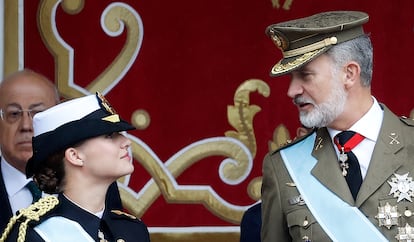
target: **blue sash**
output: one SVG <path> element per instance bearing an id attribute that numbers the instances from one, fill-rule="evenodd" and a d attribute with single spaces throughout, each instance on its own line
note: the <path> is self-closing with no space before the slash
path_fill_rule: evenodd
<path id="1" fill-rule="evenodd" d="M 53 242 L 57 241 L 62 242 L 71 242 L 75 241 L 90 242 L 95 242 L 95 240 L 76 222 L 60 216 L 51 217 L 35 227 L 34 230 L 47 242 Z"/>
<path id="2" fill-rule="evenodd" d="M 356 241 L 373 242 L 388 241 L 370 221 L 366 217 L 358 208 L 351 206 L 338 197 L 317 180 L 311 173 L 312 168 L 316 165 L 317 160 L 311 155 L 316 135 L 314 133 L 299 143 L 281 150 L 280 152 L 288 171 L 307 206 L 315 218 L 326 233 L 333 241 Z"/>

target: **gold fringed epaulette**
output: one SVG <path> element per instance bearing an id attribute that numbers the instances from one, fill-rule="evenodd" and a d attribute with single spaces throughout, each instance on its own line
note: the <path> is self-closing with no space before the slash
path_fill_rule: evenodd
<path id="1" fill-rule="evenodd" d="M 43 198 L 26 208 L 20 209 L 18 213 L 10 219 L 0 239 L 0 241 L 5 241 L 5 240 L 9 234 L 17 220 L 22 219 L 24 220 L 20 225 L 18 233 L 18 237 L 17 242 L 21 242 L 25 241 L 27 225 L 30 221 L 39 221 L 41 217 L 54 208 L 59 202 L 56 196 L 48 196 Z"/>

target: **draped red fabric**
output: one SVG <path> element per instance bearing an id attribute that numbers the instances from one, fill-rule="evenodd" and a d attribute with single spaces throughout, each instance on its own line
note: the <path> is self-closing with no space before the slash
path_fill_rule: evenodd
<path id="1" fill-rule="evenodd" d="M 130 132 L 149 147 L 161 162 L 166 162 L 183 148 L 205 139 L 224 136 L 226 131 L 235 130 L 228 121 L 227 108 L 234 105 L 234 95 L 238 87 L 245 81 L 253 78 L 262 80 L 270 86 L 270 95 L 266 97 L 256 92 L 250 93 L 250 104 L 259 106 L 261 110 L 254 116 L 253 125 L 257 148 L 251 172 L 241 183 L 234 185 L 224 183 L 218 173 L 223 157 L 216 155 L 201 159 L 183 171 L 176 179 L 177 185 L 210 185 L 224 201 L 239 206 L 249 206 L 255 202 L 246 191 L 251 180 L 261 176 L 262 159 L 269 150 L 268 144 L 276 127 L 281 124 L 285 125 L 291 137 L 295 136 L 295 131 L 299 124 L 297 111 L 286 93 L 289 82 L 288 77 L 270 78 L 268 74 L 271 68 L 281 57 L 281 53 L 265 34 L 265 28 L 271 24 L 324 11 L 337 10 L 358 10 L 368 12 L 370 19 L 364 29 L 371 34 L 374 47 L 373 95 L 399 115 L 409 116 L 414 107 L 413 88 L 414 79 L 410 70 L 414 53 L 414 0 L 378 1 L 275 0 L 238 1 L 234 0 L 196 1 L 152 1 L 123 0 L 126 4 L 138 13 L 142 21 L 143 30 L 142 43 L 136 58 L 121 80 L 105 96 L 123 118 L 130 120 L 134 111 L 145 110 L 151 119 L 147 128 Z M 128 28 L 116 37 L 108 36 L 101 27 L 100 19 L 103 12 L 113 0 L 87 0 L 81 12 L 69 14 L 58 4 L 55 14 L 57 30 L 64 41 L 73 48 L 73 81 L 84 88 L 100 75 L 121 51 L 127 39 Z M 160 194 L 141 217 L 149 227 L 224 226 L 237 226 L 237 222 L 232 222 L 222 218 L 209 210 L 202 203 L 170 202 Z M 40 1 L 24 1 L 24 65 L 47 76 L 54 81 L 57 77 L 56 66 L 57 60 L 49 50 L 39 32 L 38 16 Z M 138 161 L 128 186 L 138 193 L 152 176 Z"/>

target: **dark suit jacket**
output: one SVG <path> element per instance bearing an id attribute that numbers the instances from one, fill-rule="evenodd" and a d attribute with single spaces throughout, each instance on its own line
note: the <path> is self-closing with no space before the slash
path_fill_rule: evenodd
<path id="1" fill-rule="evenodd" d="M 337 156 L 328 132 L 326 128 L 321 128 L 316 131 L 315 147 L 311 154 L 316 158 L 317 162 L 311 173 L 325 186 L 347 203 L 358 208 L 379 230 L 387 238 L 391 241 L 395 241 L 395 237 L 398 233 L 398 228 L 407 225 L 414 226 L 414 216 L 407 216 L 403 214 L 407 210 L 414 212 L 414 203 L 404 199 L 397 202 L 398 197 L 394 197 L 394 193 L 390 194 L 391 188 L 389 182 L 396 174 L 401 175 L 408 173 L 409 178 L 414 177 L 414 120 L 400 119 L 384 106 L 384 116 L 383 121 L 366 176 L 359 191 L 356 201 L 352 197 L 346 181 L 342 175 L 337 162 Z M 290 204 L 289 199 L 299 196 L 298 190 L 292 185 L 292 181 L 278 150 L 266 157 L 263 166 L 262 201 L 262 238 L 263 242 L 284 241 L 302 241 L 306 235 L 312 241 L 331 241 L 310 212 L 306 205 Z M 399 226 L 394 225 L 389 228 L 379 225 L 379 220 L 375 217 L 378 213 L 378 207 L 384 207 L 387 203 L 398 208 L 398 212 L 402 215 L 399 219 Z"/>
<path id="2" fill-rule="evenodd" d="M 240 234 L 240 242 L 261 242 L 260 236 L 261 226 L 261 203 L 258 203 L 248 209 L 243 215 L 240 226 L 241 233 Z"/>
<path id="3" fill-rule="evenodd" d="M 1 205 L 0 214 L 0 231 L 2 232 L 5 228 L 10 218 L 13 216 L 12 211 L 8 197 L 8 196 L 4 181 L 1 171 L 1 165 L 0 168 L 0 207 Z"/>

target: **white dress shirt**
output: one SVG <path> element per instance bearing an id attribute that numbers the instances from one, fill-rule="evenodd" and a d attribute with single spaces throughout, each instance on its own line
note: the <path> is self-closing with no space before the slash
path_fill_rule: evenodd
<path id="1" fill-rule="evenodd" d="M 27 179 L 25 174 L 18 170 L 12 166 L 2 157 L 0 162 L 2 175 L 3 175 L 4 182 L 6 189 L 13 214 L 15 214 L 19 209 L 28 207 L 32 203 L 33 199 L 31 192 L 24 186 L 33 179 Z"/>
<path id="2" fill-rule="evenodd" d="M 374 102 L 368 112 L 349 129 L 350 130 L 358 133 L 364 136 L 365 138 L 362 142 L 352 149 L 352 151 L 358 159 L 360 165 L 362 178 L 364 179 L 367 173 L 370 162 L 375 145 L 380 131 L 383 119 L 383 111 L 376 99 L 372 97 Z M 333 137 L 342 131 L 327 128 L 331 137 L 331 141 L 333 142 Z M 339 152 L 337 148 L 335 149 L 339 158 Z"/>

